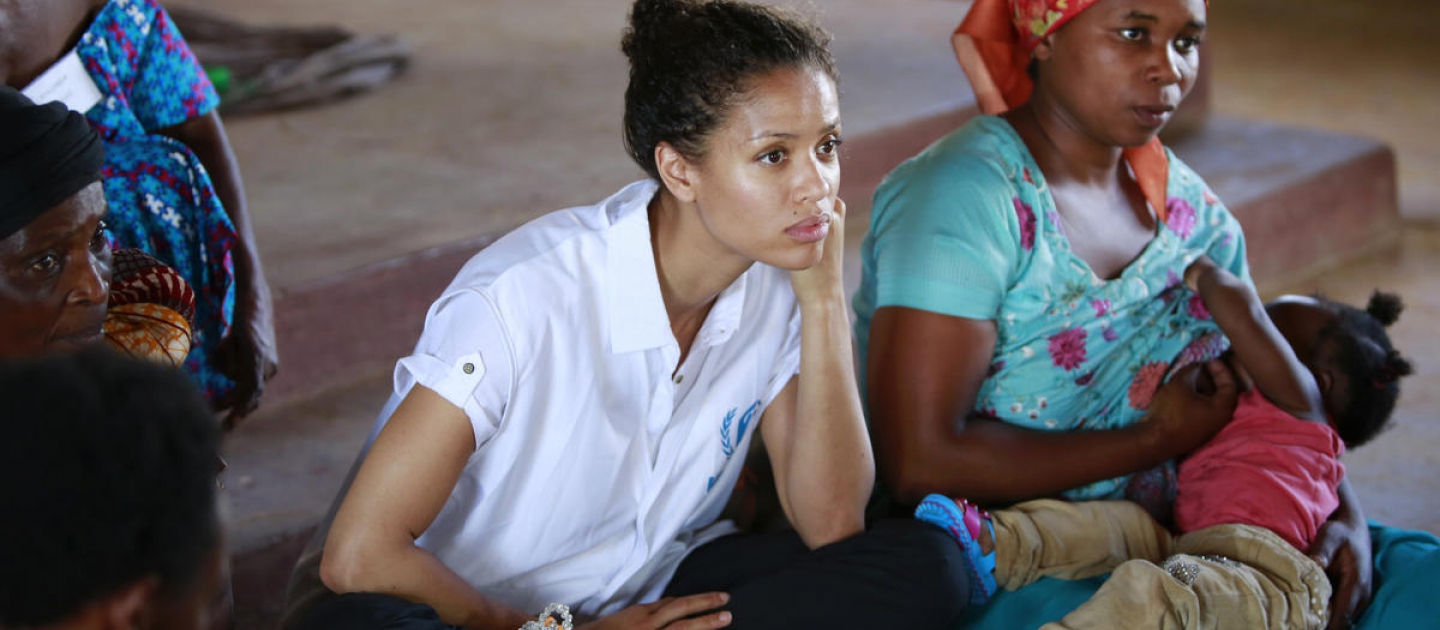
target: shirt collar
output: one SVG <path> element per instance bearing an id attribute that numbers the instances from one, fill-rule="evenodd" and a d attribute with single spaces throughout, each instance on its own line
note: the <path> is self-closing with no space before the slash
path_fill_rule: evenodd
<path id="1" fill-rule="evenodd" d="M 629 186 L 607 202 L 618 206 L 607 211 L 612 221 L 607 246 L 607 268 L 610 350 L 616 354 L 662 347 L 675 343 L 661 292 L 653 252 L 647 208 L 659 187 L 653 180 L 646 180 Z M 748 271 L 721 292 L 696 337 L 695 347 L 706 347 L 723 343 L 731 337 L 740 324 L 746 293 Z"/>
<path id="2" fill-rule="evenodd" d="M 607 272 L 610 348 L 614 354 L 661 347 L 674 341 L 661 293 L 652 249 L 647 208 L 659 186 L 652 179 L 629 185 L 608 202 L 618 207 L 606 209 L 612 221 L 607 242 Z"/>

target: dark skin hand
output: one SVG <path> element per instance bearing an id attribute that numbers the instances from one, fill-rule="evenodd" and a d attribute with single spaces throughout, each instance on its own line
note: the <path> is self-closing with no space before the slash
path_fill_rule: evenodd
<path id="1" fill-rule="evenodd" d="M 219 371 L 236 381 L 235 389 L 214 402 L 215 409 L 229 409 L 224 419 L 225 430 L 232 429 L 258 407 L 266 382 L 276 374 L 278 367 L 271 295 L 256 248 L 239 169 L 218 113 L 211 112 L 158 132 L 186 144 L 204 164 L 211 177 L 221 201 L 235 226 L 238 237 L 235 255 L 236 299 L 234 318 L 229 336 L 222 340 L 212 360 Z"/>

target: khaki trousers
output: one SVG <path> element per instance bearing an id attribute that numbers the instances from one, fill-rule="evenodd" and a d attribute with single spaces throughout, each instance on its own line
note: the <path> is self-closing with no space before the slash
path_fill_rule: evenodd
<path id="1" fill-rule="evenodd" d="M 1331 586 L 1322 568 L 1271 531 L 1247 525 L 1221 525 L 1174 537 L 1136 504 L 1122 501 L 1067 502 L 1040 499 L 992 512 L 997 550 L 996 583 L 1012 591 L 1043 577 L 1079 579 L 1112 572 L 1111 576 L 1087 603 L 1043 630 L 1124 629 L 1224 630 L 1269 628 L 1310 630 L 1324 627 Z"/>

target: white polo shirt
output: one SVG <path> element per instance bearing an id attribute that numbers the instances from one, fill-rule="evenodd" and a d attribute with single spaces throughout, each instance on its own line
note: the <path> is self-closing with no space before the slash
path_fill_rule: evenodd
<path id="1" fill-rule="evenodd" d="M 550 602 L 568 603 L 584 616 L 599 616 L 658 597 L 688 551 L 736 529 L 729 521 L 715 523 L 730 494 L 763 411 L 800 368 L 800 316 L 787 271 L 757 263 L 717 298 L 683 365 L 662 299 L 651 246 L 647 210 L 658 184 L 648 180 L 630 185 L 598 205 L 554 212 L 521 227 L 471 258 L 430 311 L 414 354 L 397 363 L 394 386 L 399 397 L 420 382 L 464 410 L 472 423 L 477 446 L 445 506 L 418 543 L 484 594 L 525 612 L 537 612 Z"/>

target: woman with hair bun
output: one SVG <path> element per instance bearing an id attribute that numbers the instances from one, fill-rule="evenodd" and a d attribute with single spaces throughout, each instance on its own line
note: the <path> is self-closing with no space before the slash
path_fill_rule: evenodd
<path id="1" fill-rule="evenodd" d="M 640 0 L 621 45 L 631 64 L 625 111 L 625 145 L 648 177 L 595 205 L 558 211 L 528 223 L 474 256 L 431 308 L 415 351 L 395 368 L 395 397 L 329 528 L 317 572 L 328 591 L 291 609 L 288 628 L 515 628 L 574 621 L 586 628 L 946 627 L 967 601 L 964 558 L 941 529 L 911 520 L 887 523 L 865 534 L 864 511 L 874 480 L 873 458 L 854 377 L 848 313 L 841 278 L 845 205 L 837 198 L 841 133 L 836 73 L 824 31 L 778 10 L 734 1 Z M 773 465 L 778 500 L 794 531 L 746 536 L 720 517 L 757 433 Z"/>

